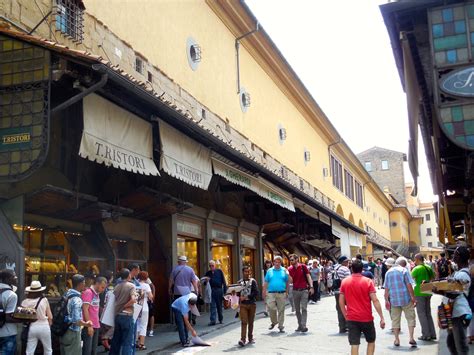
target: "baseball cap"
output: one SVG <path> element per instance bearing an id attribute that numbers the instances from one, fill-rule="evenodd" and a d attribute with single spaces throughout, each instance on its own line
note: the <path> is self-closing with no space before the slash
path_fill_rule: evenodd
<path id="1" fill-rule="evenodd" d="M 387 258 L 387 260 L 385 262 L 386 265 L 389 266 L 393 266 L 395 264 L 395 260 L 392 258 Z"/>
<path id="2" fill-rule="evenodd" d="M 193 301 L 191 302 L 195 304 L 189 304 L 190 309 L 191 313 L 197 316 L 200 316 L 200 313 L 196 305 L 198 298 L 196 294 L 192 293 L 190 293 L 188 299 L 188 301 Z"/>
<path id="3" fill-rule="evenodd" d="M 347 260 L 348 260 L 348 257 L 343 255 L 344 256 L 340 256 L 338 259 L 338 263 L 341 264 Z"/>
<path id="4" fill-rule="evenodd" d="M 178 261 L 182 261 L 187 262 L 188 261 L 186 256 L 183 255 L 178 257 Z"/>

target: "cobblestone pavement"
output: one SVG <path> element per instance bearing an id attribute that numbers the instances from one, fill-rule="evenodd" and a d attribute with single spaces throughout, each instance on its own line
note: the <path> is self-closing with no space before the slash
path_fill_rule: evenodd
<path id="1" fill-rule="evenodd" d="M 154 351 L 155 354 L 212 354 L 235 353 L 243 352 L 261 354 L 349 354 L 350 350 L 346 334 L 338 334 L 337 316 L 335 308 L 335 297 L 325 297 L 315 305 L 308 305 L 308 333 L 304 334 L 295 332 L 297 326 L 296 317 L 287 306 L 285 322 L 285 333 L 280 333 L 276 330 L 268 330 L 269 318 L 260 313 L 256 318 L 254 334 L 257 343 L 240 348 L 237 343 L 240 337 L 240 323 L 237 319 L 202 335 L 202 339 L 210 343 L 211 347 L 198 347 L 184 348 L 174 345 L 162 350 Z M 441 340 L 433 342 L 418 341 L 418 348 L 410 348 L 408 342 L 408 333 L 406 321 L 402 320 L 401 346 L 396 348 L 393 344 L 394 337 L 389 329 L 391 324 L 388 312 L 384 310 L 384 315 L 387 325 L 385 331 L 377 327 L 376 354 L 391 354 L 412 352 L 418 355 L 427 354 L 449 354 L 445 346 L 445 332 L 441 332 Z M 435 317 L 436 306 L 440 303 L 440 297 L 435 295 L 432 299 L 433 316 Z M 366 343 L 362 336 L 360 354 L 366 354 Z M 416 338 L 421 335 L 421 330 L 418 324 L 414 334 Z M 378 290 L 379 300 L 383 301 L 383 290 Z M 375 320 L 378 325 L 378 317 L 374 310 Z M 474 355 L 474 345 L 470 350 Z"/>

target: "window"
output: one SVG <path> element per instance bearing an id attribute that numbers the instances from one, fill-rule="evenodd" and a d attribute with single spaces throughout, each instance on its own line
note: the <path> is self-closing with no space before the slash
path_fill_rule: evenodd
<path id="1" fill-rule="evenodd" d="M 432 233 L 431 228 L 427 228 L 426 233 L 427 236 L 432 236 Z"/>
<path id="2" fill-rule="evenodd" d="M 371 172 L 372 170 L 372 163 L 370 162 L 365 162 L 365 165 L 364 163 L 366 171 Z"/>
<path id="3" fill-rule="evenodd" d="M 381 161 L 382 169 L 383 170 L 388 170 L 389 168 L 389 164 L 387 160 L 383 160 Z"/>
<path id="4" fill-rule="evenodd" d="M 80 2 L 76 0 L 57 0 L 56 28 L 59 31 L 71 37 L 74 41 L 82 42 L 83 38 L 83 11 L 84 9 Z"/>
<path id="5" fill-rule="evenodd" d="M 357 181 L 355 181 L 355 201 L 358 206 L 362 208 L 364 207 L 363 202 L 363 188 L 361 184 Z"/>
<path id="6" fill-rule="evenodd" d="M 135 65 L 135 69 L 138 73 L 142 74 L 143 73 L 143 69 L 144 65 L 143 64 L 143 60 L 141 58 L 137 57 L 136 58 Z"/>
<path id="7" fill-rule="evenodd" d="M 432 242 L 428 242 L 428 247 L 432 247 L 433 245 L 432 246 L 433 243 Z"/>
<path id="8" fill-rule="evenodd" d="M 426 214 L 425 217 L 425 221 L 430 221 L 430 214 Z"/>
<path id="9" fill-rule="evenodd" d="M 151 72 L 149 71 L 148 70 L 148 75 L 147 80 L 149 83 L 153 83 L 153 76 Z"/>
<path id="10" fill-rule="evenodd" d="M 342 168 L 342 164 L 333 156 L 331 156 L 331 167 L 332 179 L 333 185 L 341 191 L 343 191 L 343 183 Z"/>
<path id="11" fill-rule="evenodd" d="M 354 200 L 354 179 L 352 175 L 348 170 L 344 169 L 345 190 L 345 192 L 346 196 L 350 198 L 352 200 Z"/>

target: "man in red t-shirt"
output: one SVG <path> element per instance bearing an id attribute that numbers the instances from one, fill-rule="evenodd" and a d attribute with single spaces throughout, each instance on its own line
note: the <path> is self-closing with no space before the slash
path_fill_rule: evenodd
<path id="1" fill-rule="evenodd" d="M 298 323 L 298 327 L 295 331 L 307 332 L 308 328 L 306 327 L 307 317 L 307 307 L 309 299 L 309 295 L 313 295 L 314 291 L 311 278 L 310 273 L 306 265 L 299 263 L 299 257 L 295 254 L 291 254 L 289 258 L 291 265 L 288 269 L 288 271 L 293 281 L 293 297 Z"/>
<path id="2" fill-rule="evenodd" d="M 360 337 L 363 332 L 368 345 L 367 350 L 367 355 L 373 355 L 375 350 L 375 345 L 376 335 L 372 312 L 372 302 L 380 318 L 380 327 L 384 330 L 385 324 L 380 303 L 376 295 L 376 291 L 373 283 L 371 279 L 365 277 L 361 274 L 363 269 L 363 264 L 360 260 L 356 259 L 352 263 L 352 275 L 342 281 L 340 290 L 339 305 L 346 320 L 349 332 L 349 342 L 351 346 L 351 355 L 355 355 L 359 354 Z"/>

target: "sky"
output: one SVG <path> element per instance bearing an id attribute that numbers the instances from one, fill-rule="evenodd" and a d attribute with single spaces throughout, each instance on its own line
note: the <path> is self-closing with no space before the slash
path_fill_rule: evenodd
<path id="1" fill-rule="evenodd" d="M 379 7 L 388 1 L 376 0 L 340 0 L 336 1 L 314 0 L 244 0 L 270 36 L 342 137 L 356 154 L 375 146 L 408 153 L 408 118 L 405 94 L 400 81 L 388 35 Z M 419 197 L 422 202 L 434 201 L 422 140 L 420 136 L 419 145 L 420 175 L 419 180 Z M 405 177 L 407 183 L 413 180 L 405 163 Z"/>

